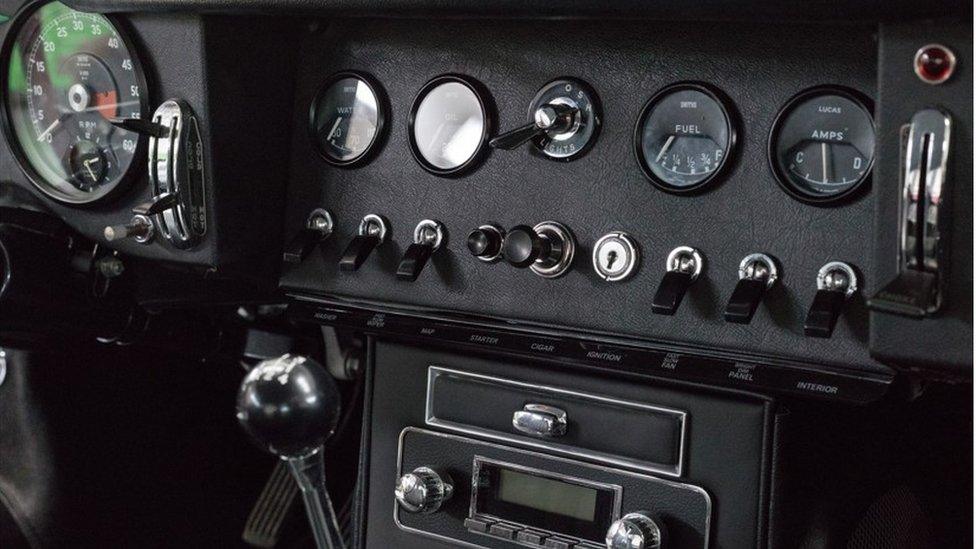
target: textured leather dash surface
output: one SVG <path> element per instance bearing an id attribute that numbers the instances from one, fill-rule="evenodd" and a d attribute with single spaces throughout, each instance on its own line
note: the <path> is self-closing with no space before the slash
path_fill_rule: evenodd
<path id="1" fill-rule="evenodd" d="M 855 299 L 830 340 L 804 337 L 802 323 L 814 295 L 816 270 L 830 259 L 852 262 L 864 274 L 863 295 L 871 295 L 876 283 L 871 257 L 873 214 L 871 191 L 840 208 L 817 208 L 794 201 L 778 188 L 766 162 L 766 138 L 777 111 L 792 95 L 808 87 L 828 83 L 848 86 L 874 97 L 877 46 L 874 27 L 856 26 L 567 21 L 416 21 L 352 19 L 307 35 L 302 44 L 295 111 L 286 235 L 298 231 L 311 208 L 328 206 L 337 216 L 337 231 L 323 249 L 284 273 L 282 284 L 287 288 L 532 321 L 872 370 L 885 369 L 867 355 L 867 313 L 862 299 Z M 427 174 L 410 155 L 406 121 L 417 90 L 430 78 L 448 72 L 465 73 L 483 82 L 493 94 L 503 131 L 524 122 L 528 103 L 544 82 L 568 74 L 593 84 L 604 105 L 604 125 L 598 142 L 587 155 L 571 163 L 550 162 L 523 150 L 492 153 L 476 171 L 455 180 Z M 632 134 L 641 105 L 659 88 L 681 80 L 704 80 L 729 94 L 742 121 L 739 152 L 727 178 L 713 190 L 697 197 L 673 196 L 655 189 L 642 175 L 633 153 Z M 311 98 L 329 74 L 344 69 L 367 71 L 383 83 L 391 102 L 390 137 L 374 161 L 350 171 L 329 166 L 314 153 L 305 127 Z M 503 264 L 485 264 L 469 256 L 464 245 L 466 233 L 486 221 L 510 226 L 552 219 L 572 228 L 581 245 L 571 273 L 551 281 Z M 723 308 L 736 283 L 739 259 L 756 250 L 771 254 L 782 262 L 783 283 L 771 291 L 749 326 L 731 325 L 722 319 Z M 677 245 L 697 246 L 706 254 L 707 268 L 673 318 L 651 314 L 650 306 L 668 252 Z M 599 281 L 590 264 L 591 246 L 603 233 L 623 229 L 635 237 L 643 250 L 643 264 L 634 279 L 617 285 Z M 448 243 L 414 283 L 397 281 L 393 274 L 418 220 L 436 218 L 449 230 Z M 392 242 L 380 247 L 355 274 L 338 272 L 339 253 L 355 232 L 360 218 L 369 212 L 383 214 L 392 221 Z"/>

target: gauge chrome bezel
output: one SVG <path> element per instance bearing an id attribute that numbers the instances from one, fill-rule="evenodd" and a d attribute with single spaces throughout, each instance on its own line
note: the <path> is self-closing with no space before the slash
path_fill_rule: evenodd
<path id="1" fill-rule="evenodd" d="M 390 107 L 389 99 L 383 87 L 376 78 L 369 74 L 358 70 L 345 70 L 331 74 L 316 93 L 309 107 L 308 134 L 313 147 L 322 159 L 330 165 L 342 168 L 351 168 L 364 166 L 374 159 L 385 144 L 387 135 Z M 364 151 L 354 158 L 347 160 L 338 159 L 330 155 L 320 141 L 314 126 L 316 114 L 320 103 L 330 88 L 337 82 L 347 78 L 354 78 L 364 83 L 376 99 L 377 109 L 377 121 L 374 136 Z"/>
<path id="2" fill-rule="evenodd" d="M 821 207 L 830 207 L 843 204 L 865 192 L 872 185 L 873 169 L 877 155 L 878 135 L 874 113 L 874 103 L 868 96 L 856 90 L 843 86 L 830 84 L 817 86 L 805 89 L 791 97 L 779 110 L 772 124 L 767 141 L 767 162 L 777 184 L 784 192 L 794 199 L 804 204 Z M 784 120 L 799 104 L 813 97 L 822 95 L 838 95 L 851 101 L 864 110 L 871 122 L 871 129 L 875 136 L 875 147 L 863 177 L 846 190 L 839 193 L 825 196 L 821 195 L 812 195 L 799 189 L 787 174 L 783 173 L 776 153 L 776 148 Z"/>
<path id="3" fill-rule="evenodd" d="M 600 135 L 603 121 L 603 107 L 599 96 L 593 87 L 587 82 L 575 77 L 561 76 L 545 83 L 534 96 L 528 107 L 528 119 L 533 120 L 535 112 L 542 104 L 542 98 L 557 86 L 564 86 L 569 85 L 579 90 L 586 96 L 591 107 L 589 117 L 589 124 L 592 130 L 583 146 L 567 156 L 554 156 L 546 152 L 545 147 L 553 140 L 545 133 L 530 140 L 533 146 L 529 149 L 531 154 L 549 160 L 557 162 L 572 162 L 582 157 L 594 147 Z M 581 124 L 579 120 L 574 128 L 574 136 L 578 134 Z M 573 107 L 578 108 L 578 104 L 574 101 Z"/>
<path id="4" fill-rule="evenodd" d="M 494 130 L 495 122 L 495 107 L 491 96 L 487 88 L 474 78 L 459 74 L 449 73 L 437 76 L 430 80 L 417 92 L 410 110 L 408 121 L 408 137 L 411 153 L 420 166 L 428 172 L 438 176 L 453 178 L 463 175 L 476 167 L 485 159 L 489 152 L 488 141 Z M 483 129 L 478 148 L 465 162 L 453 168 L 446 169 L 438 168 L 426 160 L 417 145 L 414 129 L 415 118 L 420 105 L 424 98 L 434 89 L 443 84 L 452 82 L 461 84 L 468 88 L 475 95 L 479 102 L 484 122 Z"/>
<path id="5" fill-rule="evenodd" d="M 139 178 L 140 168 L 145 168 L 146 164 L 148 137 L 137 134 L 137 142 L 132 161 L 118 181 L 111 189 L 101 196 L 87 200 L 70 197 L 57 190 L 39 174 L 31 164 L 23 150 L 13 128 L 8 100 L 0 101 L 0 127 L 19 168 L 35 188 L 45 196 L 61 204 L 81 208 L 91 207 L 105 203 L 117 197 L 130 187 L 133 181 Z M 133 63 L 134 76 L 144 93 L 140 93 L 140 111 L 145 117 L 148 113 L 151 93 L 147 71 L 147 65 L 143 63 L 141 50 L 133 38 L 134 34 L 127 21 L 116 15 L 101 13 L 97 13 L 112 25 L 130 56 Z M 13 47 L 24 24 L 38 9 L 53 2 L 49 0 L 36 0 L 25 3 L 9 22 L 10 27 L 0 49 L 0 89 L 7 90 L 9 65 Z"/>
<path id="6" fill-rule="evenodd" d="M 638 165 L 646 178 L 657 188 L 667 193 L 686 196 L 700 194 L 712 189 L 730 170 L 735 163 L 739 146 L 739 120 L 738 113 L 733 102 L 721 89 L 706 83 L 695 81 L 684 81 L 668 85 L 656 92 L 642 107 L 634 129 L 634 150 Z M 720 165 L 703 180 L 690 186 L 680 187 L 669 184 L 655 174 L 648 165 L 643 153 L 643 131 L 645 123 L 655 106 L 675 92 L 686 90 L 697 91 L 706 95 L 716 102 L 723 113 L 729 135 L 728 145 L 725 149 L 725 155 Z"/>

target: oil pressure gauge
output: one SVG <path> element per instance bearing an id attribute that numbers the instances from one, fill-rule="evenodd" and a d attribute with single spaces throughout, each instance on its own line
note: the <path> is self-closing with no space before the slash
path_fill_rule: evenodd
<path id="1" fill-rule="evenodd" d="M 385 128 L 386 114 L 386 99 L 379 85 L 367 75 L 356 72 L 341 72 L 330 76 L 310 107 L 310 131 L 313 142 L 324 159 L 331 164 L 344 167 L 349 167 L 366 162 L 378 148 Z"/>
<path id="2" fill-rule="evenodd" d="M 678 83 L 665 88 L 653 96 L 644 107 L 638 119 L 635 135 L 636 152 L 641 169 L 656 187 L 671 193 L 686 194 L 700 191 L 717 180 L 730 163 L 729 159 L 735 147 L 737 132 L 732 116 L 730 102 L 716 89 L 697 83 Z"/>
<path id="3" fill-rule="evenodd" d="M 769 162 L 780 186 L 793 197 L 803 202 L 813 204 L 835 203 L 857 192 L 868 181 L 874 157 L 876 135 L 868 100 L 852 90 L 833 87 L 818 87 L 803 92 L 791 99 L 782 110 L 774 123 L 769 140 Z"/>

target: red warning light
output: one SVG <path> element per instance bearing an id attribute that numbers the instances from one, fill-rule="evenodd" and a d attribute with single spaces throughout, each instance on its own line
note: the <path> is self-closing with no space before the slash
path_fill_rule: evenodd
<path id="1" fill-rule="evenodd" d="M 930 84 L 941 84 L 950 78 L 954 71 L 956 63 L 955 55 L 947 47 L 937 44 L 930 44 L 919 49 L 914 58 L 914 70 L 918 77 L 923 81 Z"/>

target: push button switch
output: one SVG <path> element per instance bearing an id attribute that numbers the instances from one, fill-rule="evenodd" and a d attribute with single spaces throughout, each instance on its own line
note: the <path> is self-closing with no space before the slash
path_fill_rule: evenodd
<path id="1" fill-rule="evenodd" d="M 501 258 L 502 250 L 502 245 L 505 235 L 504 230 L 493 225 L 483 225 L 469 233 L 467 240 L 467 246 L 471 254 L 481 260 L 487 262 L 491 262 Z"/>
<path id="2" fill-rule="evenodd" d="M 804 331 L 806 335 L 812 337 L 827 338 L 831 337 L 838 318 L 842 311 L 844 304 L 854 295 L 858 287 L 858 279 L 856 273 L 850 265 L 842 262 L 831 262 L 826 264 L 819 270 L 816 281 L 818 290 L 804 322 Z"/>
<path id="3" fill-rule="evenodd" d="M 728 303 L 724 313 L 725 320 L 733 323 L 746 324 L 750 323 L 753 316 L 768 289 L 772 288 L 778 279 L 779 273 L 775 260 L 770 256 L 759 253 L 747 255 L 741 262 L 739 268 L 739 280 Z"/>

